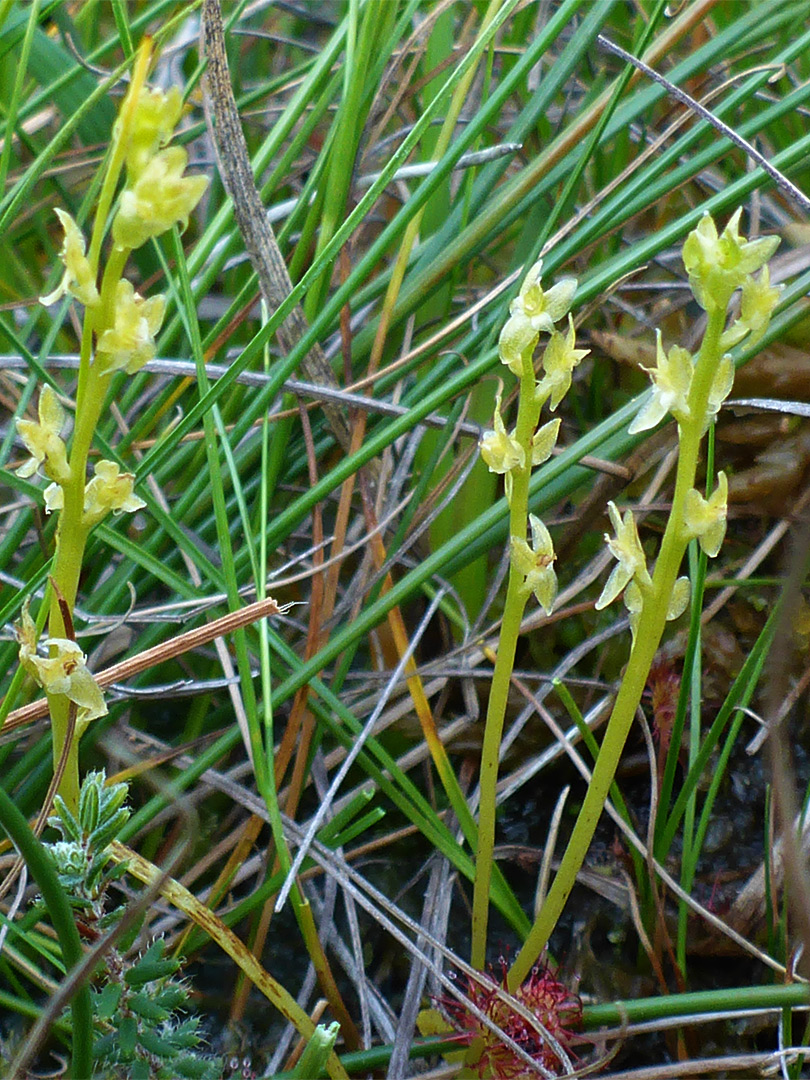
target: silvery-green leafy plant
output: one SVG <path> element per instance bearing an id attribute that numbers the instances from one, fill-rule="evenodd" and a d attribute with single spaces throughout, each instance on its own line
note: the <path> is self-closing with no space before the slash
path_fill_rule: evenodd
<path id="1" fill-rule="evenodd" d="M 221 1064 L 203 1052 L 198 1018 L 185 1015 L 189 994 L 186 985 L 174 977 L 181 966 L 177 959 L 166 956 L 164 941 L 156 938 L 146 949 L 133 955 L 123 939 L 105 951 L 91 986 L 95 1029 L 94 1058 L 97 1076 L 128 1077 L 138 1080 L 162 1080 L 177 1077 L 213 1079 L 221 1074 Z M 45 845 L 84 937 L 91 943 L 119 924 L 126 910 L 123 903 L 109 903 L 109 888 L 126 874 L 126 862 L 113 862 L 109 847 L 129 818 L 127 784 L 107 784 L 104 771 L 90 771 L 82 782 L 76 814 L 58 794 L 55 799 L 55 813 L 47 822 L 61 834 L 61 839 Z"/>

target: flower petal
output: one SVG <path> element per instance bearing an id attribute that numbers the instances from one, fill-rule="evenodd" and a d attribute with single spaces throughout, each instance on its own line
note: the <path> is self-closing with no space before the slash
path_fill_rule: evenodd
<path id="1" fill-rule="evenodd" d="M 160 235 L 177 224 L 184 228 L 190 215 L 208 186 L 208 179 L 204 176 L 182 176 L 187 164 L 187 152 L 181 147 L 169 147 L 152 157 L 133 185 L 122 192 L 118 213 L 113 222 L 113 238 L 119 247 L 131 249 L 140 247 L 149 239 Z"/>

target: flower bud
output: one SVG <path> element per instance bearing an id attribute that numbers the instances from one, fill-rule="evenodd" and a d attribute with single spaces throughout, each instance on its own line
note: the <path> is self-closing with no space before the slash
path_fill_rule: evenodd
<path id="1" fill-rule="evenodd" d="M 765 265 L 759 277 L 748 276 L 742 286 L 741 311 L 740 322 L 751 335 L 745 345 L 751 347 L 760 341 L 767 329 L 783 288 L 781 284 L 771 288 L 769 267 Z"/>
<path id="2" fill-rule="evenodd" d="M 728 396 L 732 389 L 736 371 L 732 358 L 728 355 L 724 355 L 721 359 L 715 374 L 709 393 L 707 403 L 707 413 L 705 419 L 706 427 L 718 412 L 723 402 Z"/>
<path id="3" fill-rule="evenodd" d="M 143 87 L 133 112 L 125 160 L 130 185 L 137 179 L 157 152 L 169 142 L 182 113 L 183 105 L 182 95 L 178 86 L 172 86 L 166 93 L 160 89 Z M 121 121 L 116 121 L 116 136 Z"/>
<path id="4" fill-rule="evenodd" d="M 538 333 L 533 327 L 530 321 L 520 311 L 508 318 L 501 332 L 499 340 L 499 355 L 501 360 L 519 379 L 523 374 L 523 358 L 525 354 L 533 352 L 538 340 Z"/>
<path id="5" fill-rule="evenodd" d="M 54 482 L 48 485 L 43 492 L 45 511 L 47 515 L 64 508 L 64 493 L 63 489 L 59 484 Z"/>
<path id="6" fill-rule="evenodd" d="M 691 583 L 688 577 L 682 576 L 675 581 L 666 616 L 666 621 L 673 621 L 680 617 L 686 610 L 689 604 L 691 597 Z"/>
<path id="7" fill-rule="evenodd" d="M 538 465 L 544 463 L 551 455 L 556 444 L 561 420 L 557 418 L 547 423 L 537 430 L 532 439 L 531 465 Z"/>

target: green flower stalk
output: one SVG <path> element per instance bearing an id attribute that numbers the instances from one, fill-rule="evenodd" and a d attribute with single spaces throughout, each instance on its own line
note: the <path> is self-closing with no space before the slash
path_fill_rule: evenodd
<path id="1" fill-rule="evenodd" d="M 69 450 L 62 436 L 66 421 L 65 411 L 54 388 L 45 385 L 40 392 L 37 421 L 19 420 L 16 429 L 30 456 L 17 471 L 21 476 L 43 475 L 50 483 L 43 493 L 46 513 L 59 512 L 47 639 L 48 659 L 38 657 L 35 624 L 25 610 L 18 632 L 21 663 L 47 693 L 52 723 L 54 768 L 66 753 L 66 766 L 58 792 L 70 810 L 76 809 L 79 789 L 78 741 L 88 722 L 107 713 L 100 690 L 87 669 L 83 655 L 69 631 L 89 531 L 109 514 L 129 513 L 147 505 L 134 492 L 135 477 L 107 459 L 96 462 L 92 479 L 87 479 L 88 455 L 114 372 L 134 374 L 155 355 L 155 338 L 165 313 L 165 296 L 142 298 L 122 275 L 131 251 L 178 224 L 183 228 L 207 186 L 207 177 L 183 175 L 188 158 L 183 148 L 166 147 L 182 112 L 182 95 L 176 86 L 167 92 L 145 87 L 152 45 L 147 38 L 137 54 L 130 84 L 115 125 L 89 247 L 77 223 L 65 210 L 55 209 L 65 235 L 59 258 L 65 269 L 58 287 L 40 300 L 47 307 L 68 295 L 84 306 L 73 436 Z M 123 172 L 126 177 L 112 224 L 112 246 L 105 265 L 101 266 L 101 252 L 110 212 Z M 77 709 L 75 735 L 69 738 L 71 702 Z"/>
<path id="2" fill-rule="evenodd" d="M 766 264 L 778 245 L 778 237 L 746 241 L 738 232 L 741 211 L 736 212 L 720 236 L 708 214 L 688 237 L 683 248 L 683 259 L 695 298 L 707 313 L 707 327 L 696 358 L 676 345 L 665 353 L 659 333 L 656 367 L 649 370 L 653 394 L 629 428 L 632 433 L 652 428 L 669 413 L 678 423 L 679 455 L 672 507 L 654 570 L 650 573 L 631 510 L 622 515 L 612 503 L 608 508 L 615 535 L 605 538 L 617 562 L 596 605 L 600 610 L 622 595 L 634 630 L 631 652 L 586 795 L 557 874 L 531 932 L 508 974 L 509 990 L 519 987 L 541 954 L 561 914 L 591 842 L 667 621 L 680 615 L 689 604 L 689 581 L 678 574 L 688 543 L 695 538 L 710 558 L 718 554 L 726 529 L 727 479 L 721 471 L 713 492 L 706 497 L 694 487 L 702 439 L 732 387 L 734 367 L 725 349 L 747 336 L 754 342 L 764 334 L 780 293 L 771 286 Z M 725 325 L 732 294 L 742 288 L 741 314 L 727 330 Z"/>
<path id="3" fill-rule="evenodd" d="M 531 267 L 510 307 L 510 316 L 499 338 L 499 359 L 520 379 L 517 424 L 512 432 L 507 431 L 501 412 L 501 394 L 497 396 L 492 430 L 481 439 L 480 452 L 490 471 L 503 475 L 510 512 L 510 568 L 506 600 L 489 700 L 481 759 L 479 829 L 473 904 L 472 965 L 484 969 L 495 831 L 496 790 L 499 756 L 507 699 L 521 622 L 527 599 L 533 594 L 546 613 L 551 613 L 557 590 L 552 538 L 541 520 L 527 511 L 531 468 L 549 459 L 556 442 L 560 422 L 558 418 L 538 427 L 541 410 L 545 402 L 554 411 L 570 387 L 573 370 L 588 351 L 575 348 L 575 331 L 569 311 L 576 287 L 575 279 L 564 279 L 546 292 L 540 284 L 542 262 Z M 544 374 L 538 382 L 532 358 L 541 333 L 550 335 L 541 361 Z M 555 329 L 555 324 L 568 316 L 568 329 L 564 334 Z M 527 539 L 527 526 L 531 532 L 531 544 Z"/>

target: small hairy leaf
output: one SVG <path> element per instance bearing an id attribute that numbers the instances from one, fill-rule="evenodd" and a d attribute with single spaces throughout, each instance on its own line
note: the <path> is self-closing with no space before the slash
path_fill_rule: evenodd
<path id="1" fill-rule="evenodd" d="M 115 983 L 109 982 L 95 996 L 95 1013 L 98 1018 L 103 1020 L 110 1019 L 114 1014 L 118 1006 L 121 996 L 123 988 L 120 983 Z"/>
<path id="2" fill-rule="evenodd" d="M 100 798 L 99 785 L 96 779 L 98 773 L 90 773 L 82 784 L 79 797 L 79 820 L 83 833 L 92 834 L 99 822 Z"/>
<path id="3" fill-rule="evenodd" d="M 130 1016 L 123 1016 L 119 1025 L 118 1036 L 118 1043 L 121 1054 L 128 1058 L 134 1055 L 137 1037 L 137 1023 L 134 1017 Z"/>
<path id="4" fill-rule="evenodd" d="M 100 824 L 88 839 L 88 844 L 93 851 L 102 851 L 117 835 L 130 816 L 129 808 L 121 808 L 106 821 Z"/>
<path id="5" fill-rule="evenodd" d="M 161 1023 L 170 1017 L 170 1010 L 164 1007 L 152 996 L 146 993 L 138 992 L 129 996 L 127 1000 L 127 1006 L 136 1014 L 144 1019 L 157 1023 Z"/>
<path id="6" fill-rule="evenodd" d="M 60 830 L 65 837 L 73 840 L 78 843 L 82 843 L 83 837 L 82 831 L 78 821 L 60 795 L 57 794 L 54 799 L 55 816 L 49 818 L 49 823 Z"/>
<path id="7" fill-rule="evenodd" d="M 177 971 L 179 966 L 177 962 L 173 960 L 151 962 L 141 962 L 125 973 L 124 977 L 127 984 L 133 987 L 142 985 L 172 975 Z"/>

